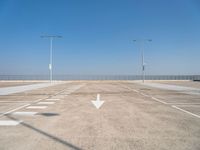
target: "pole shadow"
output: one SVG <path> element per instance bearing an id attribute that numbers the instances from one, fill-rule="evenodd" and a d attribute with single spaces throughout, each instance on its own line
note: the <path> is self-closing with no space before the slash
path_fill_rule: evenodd
<path id="1" fill-rule="evenodd" d="M 34 131 L 47 137 L 57 142 L 58 142 L 63 145 L 74 150 L 84 150 L 80 148 L 62 139 L 60 139 L 60 138 L 46 132 L 31 125 L 24 122 L 19 123 L 23 126 L 28 128 Z M 7 114 L 8 115 L 4 115 L 6 116 L 10 119 L 17 121 L 19 121 L 19 120 Z"/>

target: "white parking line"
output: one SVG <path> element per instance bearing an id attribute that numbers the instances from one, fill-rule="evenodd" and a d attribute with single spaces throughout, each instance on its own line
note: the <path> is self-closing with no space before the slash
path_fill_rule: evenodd
<path id="1" fill-rule="evenodd" d="M 176 109 L 184 112 L 191 115 L 196 117 L 199 118 L 200 118 L 200 116 L 196 114 L 190 112 L 186 110 L 180 108 L 174 105 L 171 106 Z"/>
<path id="2" fill-rule="evenodd" d="M 32 116 L 38 113 L 36 112 L 13 112 L 12 115 L 16 115 L 27 116 Z"/>
<path id="3" fill-rule="evenodd" d="M 36 104 L 48 104 L 46 105 L 50 104 L 54 104 L 56 102 L 40 102 Z"/>
<path id="4" fill-rule="evenodd" d="M 0 103 L 30 103 L 32 101 L 0 101 Z"/>
<path id="5" fill-rule="evenodd" d="M 46 99 L 46 101 L 57 101 L 61 99 L 59 99 Z"/>
<path id="6" fill-rule="evenodd" d="M 28 106 L 30 107 L 26 107 L 26 109 L 44 109 L 48 107 L 46 106 Z"/>
<path id="7" fill-rule="evenodd" d="M 36 103 L 40 101 L 47 99 L 45 98 L 41 99 L 40 99 L 33 101 L 29 102 L 29 103 L 18 107 L 14 109 L 12 109 L 6 112 L 0 114 L 0 117 L 4 117 L 3 116 L 11 113 L 15 111 L 26 107 L 26 109 L 44 109 L 48 107 L 46 106 L 29 106 L 33 103 Z M 54 94 L 55 95 L 62 93 L 64 91 L 65 91 L 65 89 L 61 91 L 60 91 Z M 83 86 L 85 85 L 81 85 L 81 87 Z M 30 107 L 27 107 L 28 106 Z"/>
<path id="8" fill-rule="evenodd" d="M 151 97 L 152 99 L 163 104 L 167 104 L 167 103 L 154 97 Z"/>
<path id="9" fill-rule="evenodd" d="M 187 105 L 185 106 L 190 105 L 192 106 L 193 105 L 199 106 L 198 105 L 200 106 L 200 103 L 168 103 L 166 104 L 175 105 Z"/>
<path id="10" fill-rule="evenodd" d="M 30 105 L 31 104 L 26 104 L 22 106 L 21 106 L 6 112 L 0 115 L 0 117 L 1 117 L 8 114 L 20 109 Z"/>
<path id="11" fill-rule="evenodd" d="M 137 90 L 133 90 L 134 92 L 139 93 L 139 91 Z"/>
<path id="12" fill-rule="evenodd" d="M 39 102 L 46 99 L 47 98 L 42 98 L 44 99 L 39 99 L 35 101 L 31 102 L 29 102 L 29 103 L 18 107 L 14 109 L 12 109 L 8 111 L 1 114 L 0 115 L 1 118 L 3 116 L 9 114 L 15 111 L 26 107 L 26 109 L 44 109 L 48 107 L 46 106 L 30 106 L 31 104 Z M 57 95 L 65 91 L 67 89 L 64 89 L 52 95 L 53 96 Z M 80 85 L 79 85 L 77 89 L 77 90 L 82 87 L 86 85 L 84 84 Z M 30 107 L 27 107 L 28 106 Z"/>
<path id="13" fill-rule="evenodd" d="M 1 117 L 7 114 L 11 113 L 15 111 L 23 108 L 31 105 L 31 103 L 39 102 L 40 101 L 44 99 L 39 99 L 35 101 L 28 104 L 23 105 L 18 107 L 14 109 L 12 109 L 0 115 L 0 117 Z"/>
<path id="14" fill-rule="evenodd" d="M 146 97 L 149 97 L 158 102 L 162 103 L 163 104 L 167 104 L 167 103 L 154 97 L 151 97 L 151 96 L 138 91 L 139 90 L 137 90 L 127 87 L 128 89 L 140 94 Z"/>
<path id="15" fill-rule="evenodd" d="M 23 121 L 19 121 L 7 120 L 0 120 L 0 126 L 15 126 L 22 122 Z"/>
<path id="16" fill-rule="evenodd" d="M 178 105 L 189 106 L 187 105 L 194 106 L 199 106 L 200 104 L 200 103 L 167 103 L 157 98 L 153 97 L 151 97 L 152 99 L 163 104 L 168 105 L 178 110 L 186 113 L 198 118 L 200 118 L 200 115 L 195 114 L 183 109 L 176 106 L 174 105 Z M 135 92 L 139 93 L 144 96 L 149 96 L 145 94 L 133 89 L 129 88 L 127 89 L 130 89 Z"/>
<path id="17" fill-rule="evenodd" d="M 151 97 L 148 95 L 140 92 L 140 94 L 146 97 Z"/>

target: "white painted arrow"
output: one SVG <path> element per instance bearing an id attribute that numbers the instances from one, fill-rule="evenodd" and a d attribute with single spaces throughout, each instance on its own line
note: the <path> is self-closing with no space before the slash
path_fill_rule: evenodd
<path id="1" fill-rule="evenodd" d="M 104 101 L 101 101 L 100 98 L 100 94 L 97 94 L 97 99 L 95 101 L 91 101 L 96 108 L 98 109 L 103 105 Z"/>

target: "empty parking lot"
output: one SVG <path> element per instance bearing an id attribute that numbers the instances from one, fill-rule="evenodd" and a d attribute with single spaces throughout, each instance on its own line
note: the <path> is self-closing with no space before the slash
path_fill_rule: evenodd
<path id="1" fill-rule="evenodd" d="M 0 150 L 30 150 L 37 149 L 41 150 L 52 149 L 65 150 L 63 149 L 84 150 L 108 150 L 112 149 L 127 150 L 150 150 L 154 149 L 163 150 L 186 150 L 190 149 L 195 150 L 200 150 L 200 94 L 198 94 L 200 83 L 186 82 L 153 82 L 157 84 L 174 85 L 181 87 L 189 87 L 192 89 L 177 90 L 173 90 L 155 87 L 137 82 L 127 81 L 74 81 L 70 82 L 60 82 L 50 86 L 32 90 L 0 96 Z M 96 100 L 97 94 L 100 94 L 100 99 L 105 103 L 98 109 L 95 108 L 91 101 Z M 2 83 L 3 87 L 6 88 L 6 83 Z M 11 83 L 7 84 L 10 88 Z"/>

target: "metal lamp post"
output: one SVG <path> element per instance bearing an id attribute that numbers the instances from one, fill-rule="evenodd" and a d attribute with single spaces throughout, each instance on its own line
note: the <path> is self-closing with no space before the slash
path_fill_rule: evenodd
<path id="1" fill-rule="evenodd" d="M 52 62 L 53 64 L 53 47 L 52 46 L 54 37 L 55 38 L 62 38 L 62 36 L 54 35 L 44 35 L 40 37 L 42 38 L 46 38 L 50 39 L 50 56 L 49 71 L 49 79 L 52 84 L 53 76 L 53 70 L 52 72 L 53 67 Z"/>
<path id="2" fill-rule="evenodd" d="M 139 39 L 137 40 L 133 40 L 133 42 L 138 42 L 139 44 L 139 48 L 142 54 L 142 81 L 144 84 L 145 78 L 145 67 L 144 54 L 144 43 L 146 42 L 150 42 L 153 40 L 151 39 Z"/>

